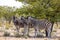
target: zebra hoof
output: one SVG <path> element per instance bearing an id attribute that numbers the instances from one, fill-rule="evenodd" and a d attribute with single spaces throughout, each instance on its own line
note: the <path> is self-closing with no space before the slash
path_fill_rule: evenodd
<path id="1" fill-rule="evenodd" d="M 47 36 L 47 38 L 51 38 L 51 36 Z"/>

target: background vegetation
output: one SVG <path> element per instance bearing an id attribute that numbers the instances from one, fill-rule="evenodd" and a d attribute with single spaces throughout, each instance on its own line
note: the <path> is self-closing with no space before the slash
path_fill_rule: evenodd
<path id="1" fill-rule="evenodd" d="M 26 17 L 27 16 L 32 16 L 39 19 L 45 19 L 46 18 L 50 21 L 55 21 L 53 22 L 60 21 L 60 0 L 16 0 L 22 2 L 24 4 L 23 7 L 19 8 L 14 8 L 16 7 L 11 8 L 13 7 L 9 7 L 3 6 L 5 7 L 0 6 L 0 18 L 4 18 L 4 19 L 9 21 L 10 19 L 11 21 L 11 17 L 14 15 L 18 16 L 22 16 L 22 15 Z"/>

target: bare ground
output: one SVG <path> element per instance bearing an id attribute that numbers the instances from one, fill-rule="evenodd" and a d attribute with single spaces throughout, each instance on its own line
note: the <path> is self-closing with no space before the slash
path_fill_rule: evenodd
<path id="1" fill-rule="evenodd" d="M 60 28 L 60 24 L 58 25 L 59 27 L 55 27 L 57 26 L 55 24 L 54 26 L 52 34 L 52 37 L 50 38 L 43 37 L 41 38 L 42 37 L 36 38 L 32 38 L 34 37 L 29 38 L 31 37 L 26 38 L 22 37 L 7 37 L 1 36 L 5 33 L 4 32 L 0 32 L 0 40 L 60 40 Z M 31 29 L 30 35 L 33 34 Z"/>
<path id="2" fill-rule="evenodd" d="M 28 39 L 24 38 L 20 38 L 10 37 L 0 37 L 0 40 L 60 40 L 60 38 L 26 38 Z"/>

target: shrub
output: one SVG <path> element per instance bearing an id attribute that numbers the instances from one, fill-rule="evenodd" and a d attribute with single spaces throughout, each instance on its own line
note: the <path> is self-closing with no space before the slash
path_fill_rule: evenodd
<path id="1" fill-rule="evenodd" d="M 10 33 L 8 32 L 4 32 L 4 36 L 10 36 Z"/>
<path id="2" fill-rule="evenodd" d="M 18 33 L 14 33 L 15 35 L 15 37 L 20 37 L 20 34 Z"/>

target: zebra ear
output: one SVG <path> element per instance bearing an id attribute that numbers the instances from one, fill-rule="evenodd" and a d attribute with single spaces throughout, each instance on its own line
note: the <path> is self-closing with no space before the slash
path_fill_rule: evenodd
<path id="1" fill-rule="evenodd" d="M 12 19 L 16 19 L 17 17 L 16 16 L 12 16 Z"/>
<path id="2" fill-rule="evenodd" d="M 12 16 L 12 19 L 15 19 L 15 16 Z"/>
<path id="3" fill-rule="evenodd" d="M 21 20 L 25 19 L 24 18 L 24 16 L 21 16 Z"/>

